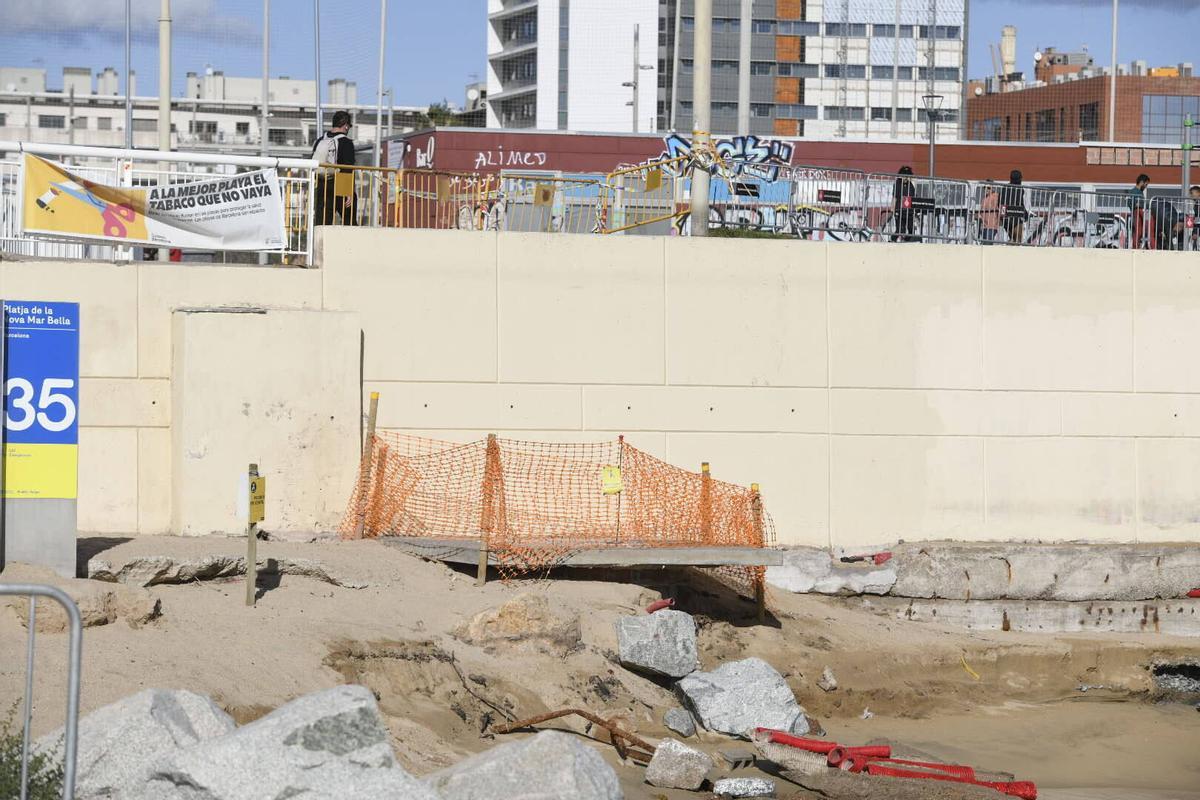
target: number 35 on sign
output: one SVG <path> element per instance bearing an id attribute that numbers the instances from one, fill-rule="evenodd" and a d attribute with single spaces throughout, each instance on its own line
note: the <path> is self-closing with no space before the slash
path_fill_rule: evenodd
<path id="1" fill-rule="evenodd" d="M 3 420 L 5 428 L 5 474 L 4 497 L 14 499 L 74 499 L 77 495 L 78 431 L 79 312 L 77 303 L 3 300 Z"/>

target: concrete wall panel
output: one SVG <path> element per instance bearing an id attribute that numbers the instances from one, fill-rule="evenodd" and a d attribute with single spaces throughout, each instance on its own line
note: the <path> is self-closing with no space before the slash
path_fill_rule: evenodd
<path id="1" fill-rule="evenodd" d="M 1134 441 L 1130 439 L 1076 438 L 999 438 L 986 440 L 988 537 L 1001 539 L 1116 540 L 1132 541 L 1136 538 Z"/>
<path id="2" fill-rule="evenodd" d="M 1195 357 L 1200 350 L 1200 263 L 1193 253 L 1140 253 L 1135 256 L 1136 301 L 1135 344 L 1137 390 L 1153 392 L 1200 392 L 1200 361 Z"/>
<path id="3" fill-rule="evenodd" d="M 1139 439 L 1137 443 L 1137 460 L 1139 495 L 1139 516 L 1138 541 L 1176 541 L 1182 539 L 1194 541 L 1200 537 L 1200 506 L 1197 502 L 1197 488 L 1200 484 L 1200 439 Z"/>
<path id="4" fill-rule="evenodd" d="M 138 433 L 135 428 L 109 428 L 81 428 L 79 439 L 79 467 L 78 524 L 80 532 L 126 534 L 138 531 Z"/>
<path id="5" fill-rule="evenodd" d="M 1133 389 L 1133 253 L 1128 251 L 1092 250 L 1066 258 L 1061 249 L 1004 248 L 983 248 L 986 314 L 985 350 L 988 387 L 998 389 L 1128 391 Z"/>
<path id="6" fill-rule="evenodd" d="M 710 387 L 584 386 L 583 393 L 585 427 L 589 429 L 631 430 L 824 433 L 828 425 L 827 392 L 822 389 L 786 389 Z"/>
<path id="7" fill-rule="evenodd" d="M 79 420 L 81 425 L 88 427 L 168 427 L 170 423 L 170 383 L 166 380 L 151 380 L 96 378 L 81 378 L 80 385 Z"/>
<path id="8" fill-rule="evenodd" d="M 827 386 L 826 337 L 826 245 L 822 243 L 766 242 L 754 258 L 748 258 L 744 240 L 710 240 L 673 237 L 666 239 L 668 382 L 674 385 L 789 386 L 820 387 Z"/>
<path id="9" fill-rule="evenodd" d="M 1091 393 L 1067 393 L 1062 395 L 1063 434 L 1069 436 L 1200 437 L 1200 396 L 1173 394 Z"/>
<path id="10" fill-rule="evenodd" d="M 833 433 L 844 434 L 970 436 L 1015 435 L 1030 436 L 1058 435 L 1061 431 L 1061 403 L 1057 393 L 930 390 L 833 389 L 830 403 Z"/>
<path id="11" fill-rule="evenodd" d="M 501 234 L 497 252 L 499 312 L 498 325 L 500 381 L 510 382 L 565 383 L 663 383 L 665 379 L 664 327 L 664 237 L 563 236 L 548 234 Z"/>
<path id="12" fill-rule="evenodd" d="M 452 429 L 470 428 L 489 431 L 532 428 L 582 429 L 582 389 L 578 386 L 543 386 L 523 384 L 472 384 L 367 382 L 364 397 L 374 390 L 381 393 L 378 422 L 379 427 L 397 428 Z"/>
<path id="13" fill-rule="evenodd" d="M 832 386 L 879 388 L 982 388 L 982 314 L 980 249 L 948 246 L 914 246 L 902 244 L 873 244 L 854 247 L 831 246 L 828 251 L 829 279 L 830 370 Z"/>
<path id="14" fill-rule="evenodd" d="M 396 231 L 327 227 L 322 230 L 324 309 L 357 312 L 364 327 L 364 377 L 369 380 L 456 381 L 496 381 L 496 239 L 495 235 L 431 230 Z"/>
<path id="15" fill-rule="evenodd" d="M 136 377 L 138 373 L 138 291 L 137 266 L 70 262 L 16 262 L 0 261 L 0 294 L 8 300 L 54 300 L 80 303 L 81 328 L 80 375 L 88 377 Z"/>
<path id="16" fill-rule="evenodd" d="M 137 532 L 141 534 L 163 534 L 172 532 L 171 523 L 171 509 L 172 487 L 171 430 L 164 428 L 144 428 L 138 430 L 137 476 L 138 484 L 138 509 Z"/>

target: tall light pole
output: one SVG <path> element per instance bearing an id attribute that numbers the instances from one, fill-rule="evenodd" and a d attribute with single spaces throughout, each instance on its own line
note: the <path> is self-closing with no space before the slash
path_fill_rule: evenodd
<path id="1" fill-rule="evenodd" d="M 159 23 L 159 66 L 158 147 L 159 151 L 169 151 L 171 147 L 171 29 L 170 0 L 161 0 Z M 171 165 L 167 162 L 161 162 L 159 169 L 160 173 L 159 184 L 165 186 L 168 182 L 168 172 Z M 158 261 L 169 262 L 169 249 L 165 247 L 158 247 Z"/>
<path id="2" fill-rule="evenodd" d="M 1113 143 L 1116 139 L 1116 108 L 1118 61 L 1118 18 L 1119 0 L 1112 0 L 1112 41 L 1111 54 L 1112 62 L 1110 79 L 1109 110 L 1108 141 Z"/>
<path id="3" fill-rule="evenodd" d="M 269 150 L 269 40 L 270 18 L 270 0 L 263 0 L 262 66 L 260 140 L 260 152 L 263 157 L 267 157 Z M 261 251 L 258 257 L 258 264 L 263 265 L 269 264 L 269 258 L 267 252 Z"/>
<path id="4" fill-rule="evenodd" d="M 632 133 L 638 133 L 640 128 L 639 111 L 640 71 L 653 69 L 653 65 L 641 65 L 640 60 L 640 25 L 635 25 L 633 43 L 633 57 L 632 80 L 621 84 L 625 87 L 632 88 L 632 100 L 625 104 L 632 107 Z"/>
<path id="5" fill-rule="evenodd" d="M 321 91 L 320 56 L 320 0 L 314 0 L 314 60 L 316 92 L 315 103 L 316 125 L 316 137 L 320 138 L 323 133 L 323 121 Z"/>
<path id="6" fill-rule="evenodd" d="M 126 149 L 133 149 L 132 101 L 131 76 L 131 0 L 126 0 L 125 7 L 125 84 L 126 90 L 125 95 L 125 135 Z"/>
<path id="7" fill-rule="evenodd" d="M 937 94 L 927 94 L 922 97 L 922 102 L 927 114 L 929 145 L 929 160 L 928 173 L 931 178 L 935 176 L 936 159 L 935 154 L 936 132 L 936 123 L 944 97 Z"/>
<path id="8" fill-rule="evenodd" d="M 708 152 L 711 146 L 710 122 L 711 114 L 712 24 L 713 0 L 696 0 L 694 14 L 693 77 L 693 120 L 692 147 L 693 153 L 702 152 L 704 157 L 693 162 L 690 208 L 691 235 L 706 238 L 708 231 L 710 173 L 707 168 Z"/>
<path id="9" fill-rule="evenodd" d="M 383 89 L 384 78 L 387 0 L 380 0 L 380 34 L 378 68 L 375 148 L 375 156 L 374 163 L 377 168 L 381 165 L 382 137 L 383 128 L 382 121 L 384 87 Z"/>

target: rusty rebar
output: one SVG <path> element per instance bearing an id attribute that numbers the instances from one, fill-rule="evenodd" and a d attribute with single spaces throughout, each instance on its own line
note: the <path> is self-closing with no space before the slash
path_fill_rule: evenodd
<path id="1" fill-rule="evenodd" d="M 614 723 L 586 710 L 569 708 L 543 714 L 498 726 L 492 729 L 495 734 L 503 734 L 530 727 L 551 720 L 571 715 L 577 715 L 608 731 L 619 754 L 636 759 L 640 757 L 649 760 L 656 748 L 644 740 L 618 726 Z M 643 752 L 628 749 L 617 743 L 617 739 L 623 739 Z"/>

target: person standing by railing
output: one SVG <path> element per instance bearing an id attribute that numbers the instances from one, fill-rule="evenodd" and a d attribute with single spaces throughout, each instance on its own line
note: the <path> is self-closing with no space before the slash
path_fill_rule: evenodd
<path id="1" fill-rule="evenodd" d="M 1000 205 L 999 194 L 992 181 L 988 180 L 984 186 L 984 192 L 979 209 L 980 240 L 983 244 L 990 245 L 994 243 L 1000 227 Z"/>
<path id="2" fill-rule="evenodd" d="M 1024 243 L 1024 232 L 1026 219 L 1028 214 L 1025 202 L 1025 190 L 1023 186 L 1023 176 L 1021 171 L 1015 169 L 1010 172 L 1010 182 L 999 190 L 998 204 L 1003 207 L 1003 224 L 1009 244 L 1019 245 Z"/>
<path id="3" fill-rule="evenodd" d="M 1153 228 L 1150 224 L 1146 192 L 1150 182 L 1149 176 L 1143 173 L 1138 175 L 1135 181 L 1135 185 L 1129 190 L 1128 206 L 1131 211 L 1133 226 L 1133 236 L 1132 249 L 1148 248 L 1154 246 L 1146 234 Z"/>
<path id="4" fill-rule="evenodd" d="M 356 204 L 352 187 L 349 196 L 336 196 L 336 176 L 323 169 L 318 174 L 315 191 L 314 225 L 332 225 L 335 221 L 335 214 L 341 215 L 342 225 L 356 225 Z M 350 113 L 346 111 L 338 111 L 333 116 L 331 129 L 322 135 L 313 145 L 312 158 L 321 164 L 355 165 L 355 145 L 348 135 L 352 126 Z M 339 170 L 346 175 L 351 170 Z"/>
<path id="5" fill-rule="evenodd" d="M 911 167 L 906 165 L 900 168 L 894 186 L 894 216 L 896 223 L 896 232 L 892 237 L 893 242 L 908 242 L 919 241 L 920 237 L 914 235 L 915 211 L 913 207 L 913 202 L 915 195 L 915 186 L 910 176 L 914 174 Z"/>

